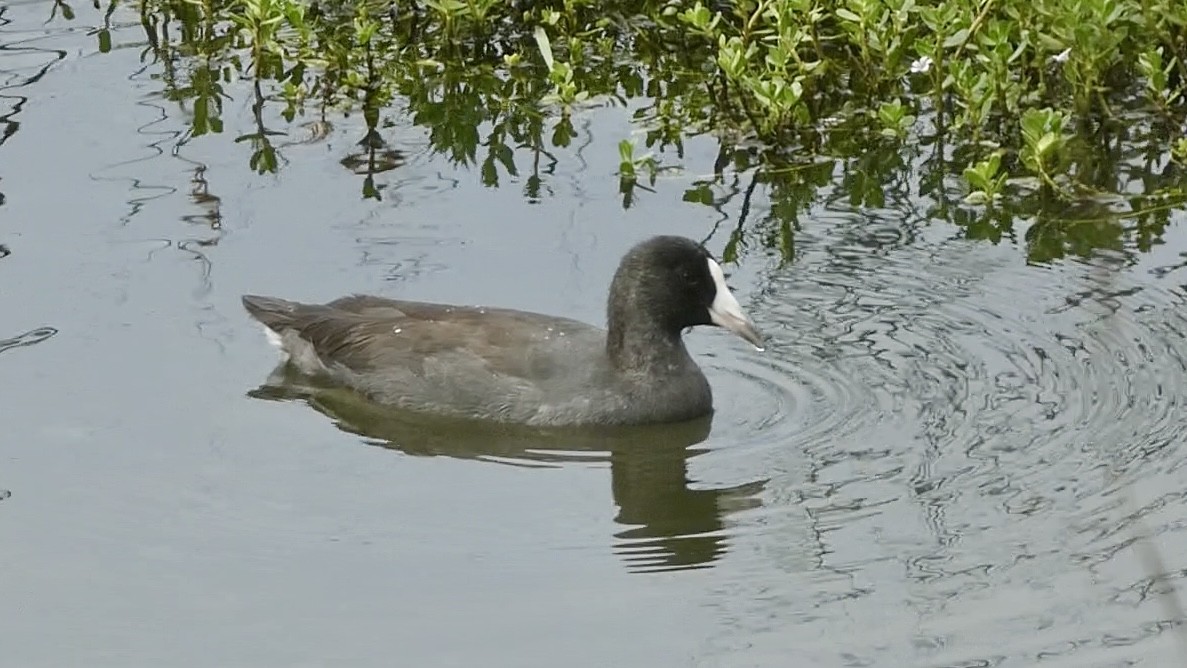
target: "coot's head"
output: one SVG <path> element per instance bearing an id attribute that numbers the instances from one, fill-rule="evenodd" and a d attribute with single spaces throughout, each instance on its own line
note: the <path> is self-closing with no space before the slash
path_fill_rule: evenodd
<path id="1" fill-rule="evenodd" d="M 612 282 L 608 302 L 608 322 L 611 339 L 623 336 L 626 332 L 656 330 L 677 338 L 684 328 L 700 325 L 716 325 L 731 331 L 758 347 L 762 346 L 761 336 L 726 284 L 722 268 L 704 248 L 692 240 L 676 236 L 657 236 L 637 244 L 623 258 Z"/>

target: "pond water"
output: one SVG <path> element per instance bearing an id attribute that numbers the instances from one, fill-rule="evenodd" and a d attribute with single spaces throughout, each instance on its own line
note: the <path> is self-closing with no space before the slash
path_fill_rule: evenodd
<path id="1" fill-rule="evenodd" d="M 772 203 L 762 186 L 744 198 L 748 174 L 728 175 L 714 189 L 719 207 L 682 202 L 680 194 L 711 171 L 717 149 L 710 139 L 689 140 L 681 172 L 666 174 L 624 210 L 617 182 L 617 141 L 632 131 L 621 108 L 579 112 L 572 149 L 552 151 L 539 196 L 526 197 L 524 176 L 493 187 L 429 149 L 427 130 L 405 123 L 383 130 L 399 165 L 375 177 L 382 199 L 363 199 L 352 162 L 363 119 L 342 117 L 326 127 L 295 122 L 277 141 L 285 161 L 277 175 L 256 175 L 235 136 L 253 131 L 250 85 L 229 85 L 224 134 L 191 139 L 187 107 L 166 100 L 134 16 L 116 13 L 112 52 L 100 55 L 92 30 L 102 16 L 84 7 L 77 22 L 48 21 L 50 2 L 0 3 L 0 345 L 0 664 L 15 666 L 865 666 L 1168 666 L 1185 652 L 1176 586 L 1187 569 L 1187 451 L 1184 446 L 1187 221 L 1180 211 L 1151 253 L 1125 248 L 1041 265 L 1027 264 L 1022 243 L 969 241 L 952 225 L 931 220 L 907 187 L 879 208 L 858 207 L 833 188 L 800 219 L 793 263 L 747 236 L 729 280 L 771 343 L 763 353 L 720 331 L 695 331 L 686 338 L 714 385 L 717 410 L 711 421 L 611 433 L 528 433 L 392 416 L 340 395 L 311 405 L 259 390 L 277 359 L 238 301 L 247 292 L 323 301 L 351 292 L 520 308 L 601 322 L 606 287 L 623 250 L 658 232 L 692 236 L 720 254 L 738 220 L 770 221 Z"/>

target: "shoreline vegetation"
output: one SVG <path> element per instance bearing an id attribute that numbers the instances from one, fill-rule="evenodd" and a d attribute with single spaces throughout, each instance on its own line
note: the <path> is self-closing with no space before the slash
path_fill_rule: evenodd
<path id="1" fill-rule="evenodd" d="M 431 147 L 493 188 L 508 177 L 523 185 L 525 198 L 538 198 L 555 150 L 576 139 L 573 117 L 593 108 L 623 108 L 637 131 L 618 142 L 618 186 L 627 208 L 660 178 L 680 170 L 685 139 L 711 136 L 719 147 L 712 173 L 688 178 L 683 201 L 721 206 L 713 186 L 740 174 L 744 212 L 759 185 L 772 202 L 766 221 L 739 220 L 730 247 L 752 233 L 791 260 L 800 217 L 834 184 L 857 207 L 881 207 L 891 189 L 920 202 L 928 217 L 961 226 L 964 237 L 998 242 L 1024 235 L 1028 261 L 1041 262 L 1104 248 L 1149 250 L 1187 199 L 1187 4 L 1180 0 L 555 0 L 124 0 L 101 5 L 106 23 L 96 31 L 100 51 L 111 51 L 113 15 L 138 16 L 148 42 L 143 59 L 156 62 L 165 98 L 184 106 L 191 122 L 186 140 L 222 132 L 222 107 L 232 81 L 245 81 L 254 97 L 255 132 L 232 139 L 250 147 L 249 166 L 260 174 L 284 169 L 278 138 L 295 131 L 278 121 L 328 123 L 345 113 L 362 114 L 367 129 L 359 153 L 342 164 L 364 177 L 363 196 L 381 198 L 374 176 L 400 165 L 400 152 L 385 141 L 383 131 L 397 113 L 428 130 Z M 74 19 L 70 4 L 54 0 L 54 18 Z"/>

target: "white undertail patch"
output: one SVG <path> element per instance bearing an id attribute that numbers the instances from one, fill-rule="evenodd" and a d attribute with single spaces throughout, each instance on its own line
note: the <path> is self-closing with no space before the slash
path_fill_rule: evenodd
<path id="1" fill-rule="evenodd" d="M 290 363 L 304 373 L 313 374 L 327 371 L 327 368 L 320 358 L 310 342 L 300 337 L 295 330 L 289 329 L 279 332 L 265 326 L 263 328 L 265 336 L 268 342 L 279 350 L 282 363 Z"/>
<path id="2" fill-rule="evenodd" d="M 284 352 L 284 346 L 282 336 L 270 328 L 266 327 L 263 327 L 264 333 L 268 343 Z"/>

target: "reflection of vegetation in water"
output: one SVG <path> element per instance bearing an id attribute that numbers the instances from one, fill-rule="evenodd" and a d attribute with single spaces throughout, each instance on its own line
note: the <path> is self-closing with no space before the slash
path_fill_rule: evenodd
<path id="1" fill-rule="evenodd" d="M 765 221 L 752 221 L 762 239 L 790 256 L 798 215 L 818 199 L 818 189 L 837 182 L 854 207 L 879 207 L 892 195 L 918 194 L 934 203 L 930 215 L 961 225 L 972 239 L 1014 238 L 1013 220 L 1026 219 L 1031 260 L 1046 259 L 1126 242 L 1145 248 L 1156 241 L 1172 210 L 1183 207 L 1187 140 L 1180 137 L 1187 106 L 1187 6 L 1179 0 L 948 0 L 923 6 L 912 0 L 451 0 L 318 2 L 306 0 L 141 0 L 140 14 L 169 96 L 192 110 L 192 136 L 221 132 L 225 82 L 244 75 L 254 84 L 256 130 L 236 139 L 252 146 L 251 167 L 262 172 L 279 170 L 284 161 L 265 122 L 267 106 L 292 123 L 299 117 L 361 112 L 367 128 L 349 168 L 365 176 L 364 195 L 380 197 L 373 174 L 400 165 L 399 153 L 385 146 L 381 131 L 397 112 L 428 129 L 431 147 L 459 165 L 473 166 L 484 185 L 497 186 L 507 177 L 522 180 L 526 198 L 541 198 L 556 148 L 568 147 L 577 137 L 571 114 L 585 105 L 630 101 L 644 146 L 621 141 L 619 179 L 625 207 L 665 172 L 664 159 L 681 158 L 687 136 L 714 135 L 721 149 L 713 174 L 685 191 L 684 200 L 721 208 L 724 172 L 756 171 L 775 208 Z"/>

